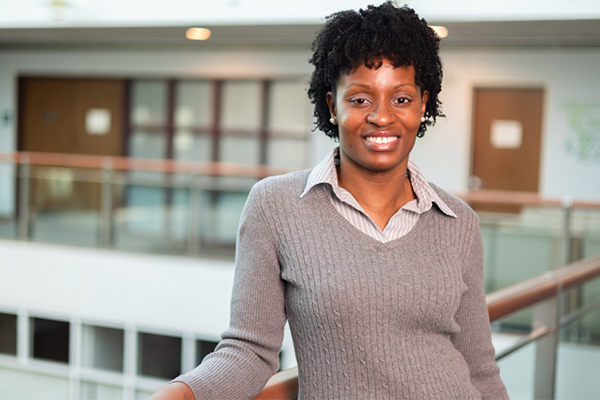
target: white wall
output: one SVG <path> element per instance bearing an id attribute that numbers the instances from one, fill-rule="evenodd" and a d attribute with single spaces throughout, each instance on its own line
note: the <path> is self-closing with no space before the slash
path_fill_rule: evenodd
<path id="1" fill-rule="evenodd" d="M 511 51 L 457 50 L 442 52 L 445 74 L 442 96 L 443 110 L 447 116 L 418 143 L 413 153 L 413 158 L 429 179 L 450 190 L 461 191 L 466 189 L 470 165 L 472 103 L 473 87 L 517 87 L 530 86 L 543 87 L 545 91 L 540 174 L 540 193 L 545 196 L 554 197 L 570 196 L 581 199 L 600 200 L 600 76 L 597 69 L 600 64 L 600 49 L 586 50 L 515 50 Z M 569 122 L 569 109 L 574 106 L 582 106 L 588 111 L 587 120 L 598 156 L 583 160 L 567 150 L 565 142 L 577 138 L 574 129 Z M 595 123 L 595 132 L 591 126 Z"/>
<path id="2" fill-rule="evenodd" d="M 234 267 L 233 262 L 191 257 L 151 254 L 16 241 L 0 240 L 0 254 L 2 254 L 0 288 L 0 305 L 3 309 L 24 308 L 30 313 L 50 314 L 58 317 L 107 322 L 184 333 L 191 332 L 212 340 L 219 339 L 221 333 L 227 328 L 229 320 L 229 306 Z"/>
<path id="3" fill-rule="evenodd" d="M 587 123 L 594 124 L 593 113 L 600 115 L 600 76 L 597 71 L 600 60 L 600 49 L 541 49 L 533 50 L 442 50 L 445 73 L 442 97 L 444 113 L 448 116 L 418 141 L 412 157 L 430 180 L 449 190 L 458 192 L 466 190 L 470 165 L 472 90 L 478 86 L 538 86 L 546 89 L 540 185 L 540 194 L 547 196 L 570 196 L 583 199 L 600 200 L 600 159 L 581 160 L 566 150 L 565 142 L 576 137 L 574 130 L 569 124 L 569 107 L 582 103 L 593 114 Z M 95 76 L 140 77 L 147 76 L 164 77 L 204 77 L 213 78 L 309 76 L 311 69 L 307 61 L 310 55 L 309 51 L 215 51 L 5 51 L 0 51 L 0 110 L 7 110 L 14 115 L 16 108 L 16 80 L 19 75 Z M 0 151 L 15 151 L 15 119 L 8 126 L 0 127 Z M 329 139 L 322 137 L 316 132 L 311 143 L 313 164 L 334 145 Z M 3 187 L 0 193 L 0 209 L 11 209 L 12 195 L 9 188 Z M 596 146 L 600 146 L 599 132 L 595 129 Z M 6 187 L 6 177 L 0 177 Z"/>

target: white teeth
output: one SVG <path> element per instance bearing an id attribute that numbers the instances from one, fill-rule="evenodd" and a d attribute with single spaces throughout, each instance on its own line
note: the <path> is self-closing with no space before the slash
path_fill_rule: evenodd
<path id="1" fill-rule="evenodd" d="M 397 140 L 397 137 L 367 137 L 366 139 L 371 142 L 378 143 L 378 144 L 385 143 L 389 143 L 393 141 Z"/>

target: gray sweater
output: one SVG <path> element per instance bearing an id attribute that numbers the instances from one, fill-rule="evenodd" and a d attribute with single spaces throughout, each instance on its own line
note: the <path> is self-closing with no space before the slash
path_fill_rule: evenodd
<path id="1" fill-rule="evenodd" d="M 448 217 L 435 207 L 422 215 L 409 234 L 384 244 L 357 230 L 335 210 L 322 187 L 316 187 L 300 199 L 309 171 L 302 171 L 282 176 L 267 178 L 254 186 L 243 212 L 239 228 L 230 326 L 216 350 L 194 370 L 177 378 L 191 387 L 197 399 L 252 399 L 278 367 L 278 357 L 285 321 L 289 321 L 299 368 L 300 399 L 508 399 L 495 362 L 483 287 L 482 246 L 477 216 L 466 204 L 433 185 L 434 189 L 459 218 Z"/>

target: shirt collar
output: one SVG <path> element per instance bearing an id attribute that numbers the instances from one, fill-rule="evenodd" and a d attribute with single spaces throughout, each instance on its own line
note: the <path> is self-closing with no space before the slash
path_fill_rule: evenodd
<path id="1" fill-rule="evenodd" d="M 339 187 L 337 180 L 337 173 L 335 165 L 335 159 L 338 153 L 339 148 L 335 148 L 328 153 L 322 161 L 313 168 L 308 177 L 306 183 L 304 190 L 300 196 L 300 198 L 304 197 L 313 187 L 323 183 L 329 183 L 334 189 Z"/>
<path id="2" fill-rule="evenodd" d="M 417 198 L 417 202 L 416 207 L 410 207 L 409 210 L 419 213 L 425 212 L 432 207 L 432 203 L 436 203 L 439 209 L 445 214 L 452 217 L 458 217 L 450 208 L 439 196 L 426 180 L 422 173 L 410 159 L 407 167 L 412 186 Z M 335 159 L 339 152 L 339 148 L 335 148 L 328 153 L 323 160 L 312 169 L 307 179 L 305 187 L 299 198 L 304 197 L 311 189 L 320 184 L 329 184 L 333 190 L 334 194 L 341 200 L 340 189 L 337 179 L 337 173 L 335 163 Z"/>

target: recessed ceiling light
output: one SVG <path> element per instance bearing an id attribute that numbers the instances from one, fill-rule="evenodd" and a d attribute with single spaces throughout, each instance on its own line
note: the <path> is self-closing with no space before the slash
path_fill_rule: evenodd
<path id="1" fill-rule="evenodd" d="M 203 28 L 197 28 L 193 27 L 195 28 L 189 28 L 186 33 L 186 37 L 191 40 L 204 40 L 208 39 L 211 35 L 211 31 L 209 29 Z"/>
<path id="2" fill-rule="evenodd" d="M 446 27 L 442 26 L 430 26 L 430 28 L 432 28 L 440 38 L 444 38 L 448 36 L 448 30 Z"/>

